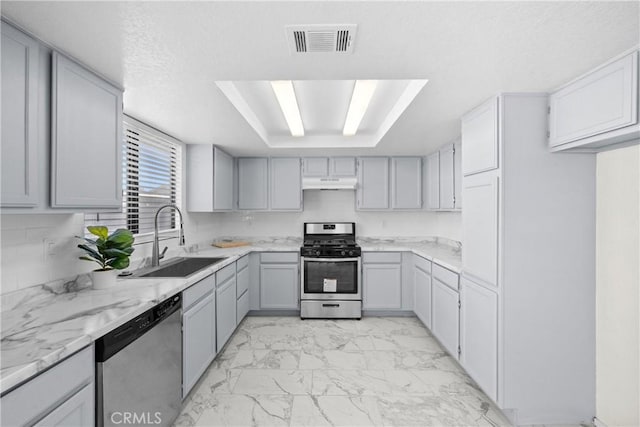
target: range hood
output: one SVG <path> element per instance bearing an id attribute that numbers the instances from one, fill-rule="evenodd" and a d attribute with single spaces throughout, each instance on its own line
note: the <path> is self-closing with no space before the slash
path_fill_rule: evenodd
<path id="1" fill-rule="evenodd" d="M 338 178 L 332 177 L 304 177 L 302 180 L 302 190 L 355 190 L 357 182 L 357 177 L 342 177 Z"/>

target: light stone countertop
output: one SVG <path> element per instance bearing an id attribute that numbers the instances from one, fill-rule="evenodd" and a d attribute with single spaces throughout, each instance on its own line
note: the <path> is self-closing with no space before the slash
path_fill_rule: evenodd
<path id="1" fill-rule="evenodd" d="M 93 290 L 88 275 L 81 275 L 66 281 L 60 280 L 1 295 L 0 390 L 2 394 L 90 344 L 107 333 L 195 283 L 251 252 L 298 252 L 301 245 L 301 239 L 289 238 L 254 240 L 250 246 L 223 249 L 206 247 L 188 256 L 229 257 L 223 261 L 186 278 L 121 278 L 113 289 L 105 290 Z M 380 239 L 361 238 L 357 240 L 364 251 L 409 251 L 433 261 L 456 272 L 460 272 L 460 247 L 454 242 L 433 238 L 417 239 L 391 238 Z"/>

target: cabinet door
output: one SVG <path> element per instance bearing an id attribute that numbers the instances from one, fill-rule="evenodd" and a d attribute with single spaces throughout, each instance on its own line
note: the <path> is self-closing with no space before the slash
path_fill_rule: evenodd
<path id="1" fill-rule="evenodd" d="M 71 426 L 92 426 L 95 424 L 94 401 L 94 384 L 90 383 L 84 387 L 74 395 L 60 405 L 45 417 L 35 424 L 35 426 L 49 427 L 56 426 L 66 427 Z"/>
<path id="2" fill-rule="evenodd" d="M 419 157 L 400 157 L 391 159 L 392 164 L 391 169 L 391 180 L 392 208 L 397 209 L 420 209 L 422 206 L 422 159 Z"/>
<path id="3" fill-rule="evenodd" d="M 237 324 L 236 308 L 237 306 L 235 275 L 216 289 L 216 348 L 219 353 L 233 333 Z"/>
<path id="4" fill-rule="evenodd" d="M 51 174 L 52 178 L 51 201 L 52 207 L 79 208 L 121 208 L 122 204 L 121 166 L 122 160 L 121 153 L 123 137 L 122 91 L 108 83 L 74 62 L 54 52 L 52 71 L 52 101 L 51 134 L 52 144 L 51 159 L 52 163 Z"/>
<path id="5" fill-rule="evenodd" d="M 448 352 L 456 359 L 458 359 L 459 331 L 459 295 L 458 293 L 436 279 L 432 279 L 432 332 Z"/>
<path id="6" fill-rule="evenodd" d="M 465 200 L 465 206 L 462 215 L 464 249 L 462 253 L 462 263 L 464 272 L 493 286 L 497 286 L 498 272 L 498 178 L 495 173 L 490 172 L 469 177 L 465 177 L 463 183 L 463 196 Z"/>
<path id="7" fill-rule="evenodd" d="M 553 147 L 566 143 L 638 123 L 638 52 L 634 52 L 568 85 L 562 89 L 550 95 L 550 130 L 549 145 Z"/>
<path id="8" fill-rule="evenodd" d="M 273 210 L 300 210 L 302 207 L 302 196 L 301 181 L 300 158 L 272 158 L 270 168 L 270 208 Z"/>
<path id="9" fill-rule="evenodd" d="M 326 157 L 312 157 L 308 158 L 303 158 L 303 175 L 306 177 L 325 177 L 329 175 L 329 159 Z"/>
<path id="10" fill-rule="evenodd" d="M 356 176 L 356 161 L 355 157 L 334 157 L 330 159 L 330 175 L 333 177 L 352 177 Z"/>
<path id="11" fill-rule="evenodd" d="M 183 398 L 187 395 L 193 386 L 205 371 L 215 356 L 216 354 L 216 334 L 215 293 L 211 293 L 194 306 L 184 312 L 182 317 L 183 325 Z"/>
<path id="12" fill-rule="evenodd" d="M 426 184 L 427 188 L 427 209 L 440 209 L 440 185 L 439 181 L 440 177 L 439 166 L 439 152 L 436 152 L 426 157 L 426 168 L 427 180 Z"/>
<path id="13" fill-rule="evenodd" d="M 462 142 L 464 153 L 462 161 L 462 169 L 464 175 L 468 175 L 497 168 L 498 166 L 498 98 L 494 97 L 462 117 Z"/>
<path id="14" fill-rule="evenodd" d="M 439 196 L 439 205 L 440 209 L 454 209 L 454 148 L 453 144 L 448 144 L 439 150 L 439 183 L 440 187 Z"/>
<path id="15" fill-rule="evenodd" d="M 233 157 L 216 147 L 213 147 L 213 210 L 233 210 Z"/>
<path id="16" fill-rule="evenodd" d="M 460 333 L 461 363 L 469 374 L 487 394 L 495 401 L 497 400 L 497 360 L 498 302 L 497 294 L 462 277 L 461 284 Z"/>
<path id="17" fill-rule="evenodd" d="M 365 157 L 358 159 L 358 184 L 356 197 L 357 209 L 389 209 L 389 159 L 386 157 Z"/>
<path id="18" fill-rule="evenodd" d="M 432 303 L 431 299 L 432 287 L 432 281 L 430 272 L 418 266 L 414 266 L 414 278 L 415 294 L 414 309 L 415 313 L 425 326 L 429 328 L 432 326 L 431 319 L 431 307 Z"/>
<path id="19" fill-rule="evenodd" d="M 0 146 L 1 170 L 1 178 L 0 207 L 32 207 L 37 204 L 38 192 L 37 111 L 38 91 L 39 46 L 37 42 L 2 21 L 1 52 L 1 88 L 2 92 L 1 103 L 1 142 Z"/>
<path id="20" fill-rule="evenodd" d="M 297 264 L 261 264 L 260 269 L 260 309 L 299 309 L 299 269 Z"/>
<path id="21" fill-rule="evenodd" d="M 213 212 L 213 147 L 209 145 L 199 144 L 189 144 L 186 148 L 186 171 L 187 210 L 193 212 Z"/>
<path id="22" fill-rule="evenodd" d="M 363 266 L 363 284 L 362 288 L 363 294 L 363 309 L 368 309 L 372 310 L 381 309 L 402 309 L 402 297 L 401 266 L 398 264 L 368 264 Z"/>
<path id="23" fill-rule="evenodd" d="M 459 139 L 454 145 L 454 171 L 453 175 L 454 179 L 454 201 L 455 199 L 454 208 L 457 209 L 462 209 L 462 176 L 463 178 L 462 169 L 462 161 L 461 163 L 462 155 L 461 143 Z"/>
<path id="24" fill-rule="evenodd" d="M 238 158 L 238 208 L 244 210 L 266 210 L 268 207 L 268 158 Z"/>

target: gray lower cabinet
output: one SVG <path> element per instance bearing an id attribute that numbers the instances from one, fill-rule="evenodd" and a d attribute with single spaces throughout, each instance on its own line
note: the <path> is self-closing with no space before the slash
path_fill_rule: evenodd
<path id="1" fill-rule="evenodd" d="M 236 311 L 237 325 L 241 322 L 248 313 L 250 300 L 249 299 L 250 271 L 248 266 L 249 256 L 247 255 L 238 260 L 236 263 L 236 296 L 237 300 L 236 307 Z"/>
<path id="2" fill-rule="evenodd" d="M 448 286 L 439 280 L 434 276 L 432 282 L 432 325 L 431 330 L 434 335 L 455 360 L 459 358 L 458 350 L 459 344 L 459 293 Z"/>
<path id="3" fill-rule="evenodd" d="M 498 298 L 497 293 L 485 287 L 479 285 L 463 277 L 461 281 L 460 296 L 461 303 L 460 312 L 460 343 L 461 351 L 460 362 L 467 372 L 486 393 L 495 401 L 497 400 L 498 334 Z"/>
<path id="4" fill-rule="evenodd" d="M 431 328 L 432 285 L 431 268 L 432 262 L 416 255 L 414 258 L 414 306 L 414 311 L 416 315 L 426 327 Z"/>
<path id="5" fill-rule="evenodd" d="M 214 145 L 191 144 L 187 146 L 186 169 L 187 210 L 193 212 L 233 211 L 234 167 L 234 158 Z"/>
<path id="6" fill-rule="evenodd" d="M 28 425 L 57 426 L 93 426 L 95 422 L 94 372 L 95 367 L 93 346 L 89 346 L 73 355 L 6 394 L 0 400 L 2 411 L 0 415 L 0 424 L 4 426 L 24 426 Z"/>
<path id="7" fill-rule="evenodd" d="M 286 158 L 271 158 L 269 171 L 270 179 L 269 191 L 270 207 L 271 210 L 296 210 L 298 211 L 302 209 L 301 163 L 300 158 L 294 157 Z"/>
<path id="8" fill-rule="evenodd" d="M 183 292 L 183 313 L 182 317 L 183 327 L 183 399 L 187 395 L 216 355 L 216 309 L 215 276 L 211 275 L 197 283 Z"/>
<path id="9" fill-rule="evenodd" d="M 51 151 L 51 206 L 65 208 L 107 208 L 122 209 L 122 161 L 121 152 L 123 135 L 122 91 L 73 61 L 55 52 L 52 57 Z"/>
<path id="10" fill-rule="evenodd" d="M 245 210 L 268 210 L 268 191 L 269 185 L 268 162 L 268 158 L 238 158 L 238 209 Z"/>
<path id="11" fill-rule="evenodd" d="M 358 183 L 356 191 L 356 208 L 360 210 L 385 210 L 389 208 L 389 196 L 390 192 L 389 179 L 389 157 L 362 157 L 357 160 L 357 165 Z"/>
<path id="12" fill-rule="evenodd" d="M 295 309 L 299 309 L 299 285 L 300 281 L 299 272 L 299 260 L 298 253 L 262 253 L 260 265 L 260 309 L 282 309 L 286 310 Z"/>
<path id="13" fill-rule="evenodd" d="M 216 273 L 216 344 L 217 352 L 219 353 L 233 333 L 237 325 L 236 308 L 237 304 L 236 291 L 236 268 L 235 263 L 223 268 Z"/>
<path id="14" fill-rule="evenodd" d="M 398 310 L 402 309 L 402 276 L 401 253 L 377 252 L 363 253 L 363 276 L 362 274 L 363 309 L 368 310 Z"/>
<path id="15" fill-rule="evenodd" d="M 0 207 L 33 207 L 38 204 L 38 158 L 37 143 L 38 89 L 39 45 L 35 40 L 2 21 L 1 55 L 1 134 L 1 176 Z"/>
<path id="16" fill-rule="evenodd" d="M 391 160 L 391 209 L 421 209 L 422 205 L 422 157 L 393 157 Z"/>

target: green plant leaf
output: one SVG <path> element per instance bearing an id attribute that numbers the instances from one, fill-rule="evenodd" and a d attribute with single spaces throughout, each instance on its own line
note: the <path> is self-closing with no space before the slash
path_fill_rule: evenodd
<path id="1" fill-rule="evenodd" d="M 84 244 L 80 244 L 79 243 L 78 248 L 82 249 L 87 252 L 88 255 L 93 258 L 101 262 L 104 262 L 104 256 L 103 256 L 97 251 Z"/>
<path id="2" fill-rule="evenodd" d="M 113 259 L 108 261 L 107 264 L 115 269 L 117 269 L 121 270 L 128 267 L 130 263 L 128 256 L 126 257 L 115 258 Z"/>
<path id="3" fill-rule="evenodd" d="M 92 245 L 94 245 L 96 244 L 96 240 L 91 239 L 83 236 L 75 236 L 76 238 L 84 240 L 87 244 L 88 243 Z"/>
<path id="4" fill-rule="evenodd" d="M 123 229 L 118 229 L 111 234 L 107 239 L 108 243 L 107 246 L 113 248 L 121 249 L 125 249 L 131 247 L 134 241 L 133 234 L 129 230 Z"/>
<path id="5" fill-rule="evenodd" d="M 90 233 L 104 239 L 108 239 L 108 228 L 104 226 L 88 226 L 87 229 Z"/>
<path id="6" fill-rule="evenodd" d="M 99 262 L 95 259 L 91 257 L 87 256 L 82 256 L 78 259 L 89 261 L 98 263 L 101 267 L 102 265 L 103 264 Z"/>
<path id="7" fill-rule="evenodd" d="M 117 258 L 128 257 L 131 253 L 126 250 L 122 250 L 115 248 L 111 248 L 109 249 L 105 249 L 102 253 L 108 258 Z"/>

